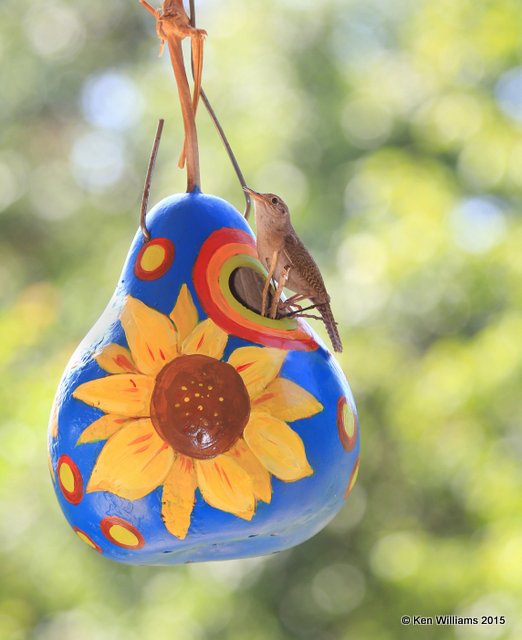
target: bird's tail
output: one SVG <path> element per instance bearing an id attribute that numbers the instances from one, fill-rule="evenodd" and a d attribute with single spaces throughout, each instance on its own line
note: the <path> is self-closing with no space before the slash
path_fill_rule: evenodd
<path id="1" fill-rule="evenodd" d="M 335 352 L 342 352 L 343 349 L 341 340 L 333 314 L 329 303 L 317 304 L 317 308 L 323 320 Z"/>

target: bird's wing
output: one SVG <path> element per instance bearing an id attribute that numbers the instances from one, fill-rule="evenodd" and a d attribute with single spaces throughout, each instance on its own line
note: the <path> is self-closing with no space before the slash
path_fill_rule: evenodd
<path id="1" fill-rule="evenodd" d="M 324 292 L 327 296 L 325 285 L 319 268 L 313 258 L 297 235 L 291 234 L 287 234 L 285 237 L 284 252 L 285 258 L 288 262 L 289 266 L 298 271 L 300 276 L 309 284 L 311 288 L 319 294 Z"/>

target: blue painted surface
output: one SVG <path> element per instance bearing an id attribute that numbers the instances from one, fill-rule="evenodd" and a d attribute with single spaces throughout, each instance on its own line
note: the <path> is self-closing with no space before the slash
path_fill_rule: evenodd
<path id="1" fill-rule="evenodd" d="M 106 492 L 84 493 L 79 505 L 68 503 L 55 481 L 57 498 L 69 523 L 87 533 L 106 556 L 116 561 L 138 564 L 167 564 L 244 557 L 273 553 L 302 542 L 322 529 L 344 505 L 344 494 L 359 454 L 359 434 L 353 450 L 347 451 L 343 448 L 337 428 L 337 403 L 344 393 L 356 416 L 354 400 L 344 374 L 318 336 L 313 333 L 320 347 L 313 351 L 289 351 L 280 374 L 303 387 L 323 404 L 324 410 L 312 417 L 288 423 L 303 441 L 308 459 L 314 471 L 312 476 L 293 482 L 283 482 L 272 476 L 273 495 L 271 503 L 258 502 L 255 515 L 249 522 L 206 504 L 198 490 L 188 534 L 184 540 L 177 539 L 167 531 L 161 520 L 161 486 L 140 500 L 130 501 Z M 91 356 L 105 344 L 115 342 L 126 346 L 126 338 L 118 318 L 124 296 L 130 294 L 152 307 L 168 315 L 176 302 L 181 285 L 186 282 L 198 308 L 201 321 L 207 316 L 193 286 L 192 271 L 202 243 L 216 230 L 225 227 L 241 229 L 252 235 L 252 231 L 241 215 L 230 204 L 216 197 L 194 193 L 172 196 L 160 202 L 147 217 L 147 224 L 153 238 L 164 237 L 172 241 L 175 248 L 174 261 L 169 271 L 156 281 L 140 281 L 133 272 L 136 257 L 143 244 L 141 232 L 136 234 L 115 293 L 105 312 L 77 349 L 65 372 L 59 387 L 58 438 L 48 437 L 53 470 L 62 454 L 70 456 L 78 466 L 86 486 L 97 458 L 106 441 L 76 445 L 80 433 L 104 413 L 72 397 L 72 393 L 79 384 L 107 375 Z M 100 530 L 100 520 L 107 516 L 120 516 L 138 529 L 145 539 L 145 547 L 135 550 L 125 549 L 110 542 Z M 223 360 L 238 347 L 255 343 L 230 335 Z"/>

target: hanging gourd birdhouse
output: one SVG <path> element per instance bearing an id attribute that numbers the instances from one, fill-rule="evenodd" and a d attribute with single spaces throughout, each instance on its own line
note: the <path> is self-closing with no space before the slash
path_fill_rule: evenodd
<path id="1" fill-rule="evenodd" d="M 116 561 L 138 564 L 168 564 L 244 557 L 272 553 L 298 544 L 321 530 L 341 508 L 355 481 L 358 467 L 359 435 L 355 405 L 346 378 L 334 358 L 302 316 L 300 307 L 283 299 L 276 258 L 272 265 L 262 263 L 254 234 L 244 216 L 223 199 L 200 192 L 195 119 L 201 73 L 203 31 L 193 28 L 180 2 L 165 1 L 162 13 L 155 12 L 159 37 L 168 44 L 180 95 L 186 133 L 187 193 L 166 197 L 148 213 L 132 244 L 116 290 L 105 311 L 76 350 L 63 375 L 54 401 L 49 430 L 49 458 L 51 474 L 60 506 L 74 531 L 90 547 Z M 193 38 L 194 92 L 191 96 L 182 59 L 181 39 L 186 36 Z M 296 261 L 284 266 L 286 282 L 298 270 Z M 315 304 L 324 318 L 327 302 Z"/>

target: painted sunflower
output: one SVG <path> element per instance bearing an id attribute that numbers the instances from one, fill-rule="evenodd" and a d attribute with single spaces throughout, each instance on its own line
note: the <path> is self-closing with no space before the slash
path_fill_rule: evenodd
<path id="1" fill-rule="evenodd" d="M 120 318 L 129 348 L 113 343 L 106 346 L 96 357 L 98 364 L 111 375 L 80 384 L 72 396 L 106 413 L 81 433 L 78 444 L 108 439 L 96 460 L 86 491 L 107 491 L 129 500 L 141 499 L 162 484 L 162 518 L 168 531 L 179 539 L 184 539 L 189 528 L 197 487 L 207 504 L 247 520 L 254 516 L 257 499 L 269 503 L 272 495 L 271 475 L 290 483 L 314 473 L 307 460 L 303 441 L 286 422 L 312 416 L 324 408 L 313 396 L 296 384 L 278 376 L 287 352 L 279 349 L 250 346 L 236 349 L 226 362 L 221 360 L 229 336 L 209 319 L 199 322 L 197 311 L 187 286 L 183 285 L 172 313 L 168 317 L 131 296 L 127 296 Z"/>

